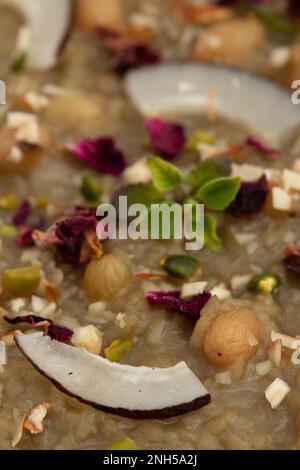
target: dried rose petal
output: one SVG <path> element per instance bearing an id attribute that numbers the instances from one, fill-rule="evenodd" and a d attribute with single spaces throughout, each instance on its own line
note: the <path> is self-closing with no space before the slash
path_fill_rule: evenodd
<path id="1" fill-rule="evenodd" d="M 39 326 L 41 323 L 44 324 L 44 322 L 52 323 L 52 321 L 38 316 L 32 315 L 27 315 L 25 316 L 20 316 L 13 318 L 11 318 L 6 316 L 5 315 L 4 320 L 10 324 L 14 325 L 22 323 L 27 323 L 35 327 L 35 326 Z"/>
<path id="2" fill-rule="evenodd" d="M 114 55 L 113 60 L 113 70 L 121 76 L 130 70 L 136 68 L 146 65 L 155 64 L 160 62 L 160 55 L 146 44 L 141 42 L 142 43 L 134 43 L 127 46 L 120 50 Z"/>
<path id="3" fill-rule="evenodd" d="M 287 270 L 295 274 L 300 275 L 300 245 L 296 245 L 290 244 L 292 245 L 289 245 L 285 248 L 283 262 Z"/>
<path id="4" fill-rule="evenodd" d="M 86 243 L 86 235 L 94 231 L 96 233 L 97 220 L 95 216 L 90 216 L 86 217 L 82 216 L 77 216 L 57 223 L 55 233 L 58 241 L 55 246 L 60 256 L 65 263 L 77 266 L 88 261 L 91 257 L 82 259 L 82 251 L 83 247 Z M 98 239 L 94 241 L 99 243 Z"/>
<path id="5" fill-rule="evenodd" d="M 167 159 L 172 160 L 182 151 L 184 146 L 186 142 L 185 132 L 183 126 L 177 123 L 165 122 L 159 119 L 147 119 L 145 122 L 145 127 L 149 135 L 152 148 Z"/>
<path id="6" fill-rule="evenodd" d="M 229 214 L 235 217 L 246 217 L 254 215 L 260 212 L 264 205 L 266 201 L 268 193 L 268 185 L 266 177 L 263 175 L 258 181 L 254 182 L 248 182 L 242 183 L 239 191 L 237 195 L 235 200 L 231 203 L 227 210 Z"/>
<path id="7" fill-rule="evenodd" d="M 44 333 L 45 336 L 49 336 L 51 339 L 56 340 L 60 342 L 65 342 L 70 340 L 73 334 L 73 331 L 65 327 L 63 327 L 56 325 L 52 323 L 47 328 Z"/>
<path id="8" fill-rule="evenodd" d="M 30 205 L 29 201 L 25 200 L 27 201 L 23 201 L 14 214 L 12 218 L 12 222 L 16 227 L 21 226 L 25 224 L 28 217 L 29 217 L 31 209 L 31 205 Z"/>
<path id="9" fill-rule="evenodd" d="M 80 161 L 85 163 L 89 166 L 99 171 L 116 176 L 119 176 L 124 170 L 127 164 L 123 153 L 116 147 L 113 139 L 109 137 L 102 137 L 104 138 L 92 139 L 88 138 L 84 139 L 76 145 L 70 144 L 65 147 L 66 150 L 76 156 Z"/>
<path id="10" fill-rule="evenodd" d="M 300 4 L 299 0 L 286 0 L 288 1 L 287 8 L 288 13 L 291 17 L 300 16 Z"/>
<path id="11" fill-rule="evenodd" d="M 246 141 L 246 144 L 254 148 L 259 152 L 266 155 L 270 156 L 274 158 L 280 158 L 283 156 L 282 152 L 276 149 L 274 149 L 268 146 L 254 137 L 250 136 Z"/>
<path id="12" fill-rule="evenodd" d="M 151 291 L 147 293 L 146 299 L 148 303 L 153 304 L 165 305 L 173 310 L 196 320 L 200 317 L 200 312 L 204 307 L 211 297 L 210 293 L 205 292 L 194 297 L 188 300 L 181 298 L 181 290 L 175 290 L 173 291 Z"/>

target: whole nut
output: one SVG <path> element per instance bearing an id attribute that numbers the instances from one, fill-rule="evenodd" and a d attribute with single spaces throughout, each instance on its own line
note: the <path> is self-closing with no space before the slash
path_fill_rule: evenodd
<path id="1" fill-rule="evenodd" d="M 88 265 L 85 272 L 83 283 L 84 289 L 88 297 L 93 301 L 104 300 L 111 300 L 118 296 L 130 283 L 132 278 L 132 273 L 130 268 L 121 257 L 113 254 L 103 255 L 100 259 L 93 259 Z"/>
<path id="2" fill-rule="evenodd" d="M 250 310 L 238 308 L 220 314 L 216 316 L 208 327 L 204 334 L 203 341 L 203 352 L 208 362 L 213 365 L 221 368 L 225 368 L 229 366 L 239 359 L 249 359 L 257 352 L 262 340 L 262 327 L 260 321 Z"/>

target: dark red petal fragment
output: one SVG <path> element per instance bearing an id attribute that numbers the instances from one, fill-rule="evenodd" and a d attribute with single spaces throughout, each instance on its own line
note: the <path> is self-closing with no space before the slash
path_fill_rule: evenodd
<path id="1" fill-rule="evenodd" d="M 49 336 L 52 340 L 56 340 L 60 342 L 65 342 L 70 340 L 73 334 L 73 331 L 65 327 L 62 327 L 54 324 L 50 324 L 47 328 L 44 333 L 45 336 Z"/>
<path id="2" fill-rule="evenodd" d="M 125 158 L 122 152 L 117 148 L 113 139 L 109 137 L 102 137 L 104 138 L 92 139 L 88 138 L 84 139 L 76 145 L 67 145 L 65 149 L 77 157 L 80 161 L 97 170 L 104 173 L 118 176 L 123 172 L 127 165 Z"/>
<path id="3" fill-rule="evenodd" d="M 38 316 L 32 315 L 27 315 L 25 316 L 20 316 L 13 318 L 11 318 L 6 316 L 5 315 L 4 320 L 10 324 L 15 325 L 22 323 L 27 323 L 33 326 L 36 326 L 40 324 L 45 322 L 52 323 L 52 321 Z"/>
<path id="4" fill-rule="evenodd" d="M 254 148 L 259 152 L 268 156 L 270 156 L 274 158 L 281 158 L 283 155 L 281 151 L 270 147 L 266 145 L 266 144 L 251 136 L 246 140 L 246 144 Z"/>
<path id="5" fill-rule="evenodd" d="M 260 212 L 264 205 L 266 201 L 269 189 L 267 180 L 264 174 L 258 181 L 252 182 L 242 183 L 239 191 L 236 198 L 230 205 L 227 210 L 228 213 L 234 217 L 240 218 L 254 215 Z"/>
<path id="6" fill-rule="evenodd" d="M 22 202 L 14 214 L 12 218 L 12 222 L 16 227 L 21 226 L 25 224 L 28 217 L 29 217 L 31 209 L 31 206 L 28 200 Z"/>
<path id="7" fill-rule="evenodd" d="M 85 243 L 85 236 L 87 233 L 96 232 L 97 220 L 96 215 L 92 216 L 76 216 L 57 223 L 55 233 L 57 240 L 58 240 L 55 246 L 60 256 L 65 263 L 73 265 L 74 267 L 78 267 L 81 263 L 81 256 L 83 244 Z"/>
<path id="8" fill-rule="evenodd" d="M 122 76 L 132 69 L 147 65 L 155 64 L 160 62 L 160 55 L 154 50 L 144 43 L 133 43 L 116 52 L 113 58 L 113 70 L 117 73 Z"/>
<path id="9" fill-rule="evenodd" d="M 186 142 L 185 132 L 183 126 L 176 123 L 166 122 L 159 119 L 147 119 L 145 122 L 145 127 L 148 132 L 150 140 L 150 143 L 153 149 L 154 150 L 167 159 L 170 160 L 174 159 L 183 149 Z"/>
<path id="10" fill-rule="evenodd" d="M 210 293 L 205 292 L 194 297 L 188 300 L 186 299 L 181 299 L 181 290 L 175 290 L 173 291 L 151 291 L 147 293 L 146 299 L 148 303 L 153 304 L 165 305 L 175 311 L 196 320 L 200 317 L 200 312 L 204 307 L 211 297 Z"/>
<path id="11" fill-rule="evenodd" d="M 300 15 L 300 4 L 299 0 L 287 0 L 287 8 L 288 14 L 292 17 L 299 17 Z"/>
<path id="12" fill-rule="evenodd" d="M 300 275 L 300 245 L 289 245 L 285 248 L 283 262 L 287 270 L 295 274 Z"/>

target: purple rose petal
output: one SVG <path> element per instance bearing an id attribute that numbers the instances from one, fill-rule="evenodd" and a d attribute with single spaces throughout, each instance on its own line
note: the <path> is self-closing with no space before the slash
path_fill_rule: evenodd
<path id="1" fill-rule="evenodd" d="M 52 321 L 38 316 L 32 315 L 26 315 L 24 316 L 20 316 L 13 318 L 11 318 L 6 316 L 5 315 L 4 320 L 10 324 L 15 325 L 23 323 L 27 323 L 33 326 L 37 326 L 41 323 L 43 322 L 47 322 L 52 323 Z"/>
<path id="2" fill-rule="evenodd" d="M 102 137 L 104 138 L 92 139 L 88 138 L 84 139 L 76 145 L 68 144 L 65 148 L 82 162 L 98 171 L 116 176 L 120 176 L 126 167 L 126 161 L 122 152 L 116 147 L 113 139 L 109 137 Z"/>
<path id="3" fill-rule="evenodd" d="M 146 65 L 156 64 L 160 62 L 160 55 L 146 44 L 144 43 L 135 43 L 127 46 L 115 53 L 113 60 L 113 70 L 121 76 L 125 74 L 130 70 Z"/>
<path id="4" fill-rule="evenodd" d="M 274 149 L 268 146 L 261 141 L 251 136 L 246 140 L 246 144 L 254 148 L 259 152 L 265 155 L 270 156 L 277 159 L 282 157 L 283 156 L 282 152 L 276 149 Z"/>
<path id="5" fill-rule="evenodd" d="M 200 317 L 200 312 L 204 307 L 211 297 L 210 293 L 205 292 L 194 297 L 190 299 L 181 299 L 181 290 L 175 290 L 173 291 L 151 291 L 147 293 L 146 299 L 148 303 L 153 304 L 164 305 L 179 313 L 196 320 Z"/>
<path id="6" fill-rule="evenodd" d="M 44 333 L 45 336 L 49 336 L 52 340 L 56 340 L 60 342 L 65 342 L 70 340 L 73 334 L 73 331 L 65 327 L 63 327 L 56 325 L 52 323 L 47 328 Z"/>
<path id="7" fill-rule="evenodd" d="M 285 248 L 283 262 L 287 270 L 295 274 L 300 275 L 300 246 L 298 245 L 289 245 Z"/>
<path id="8" fill-rule="evenodd" d="M 28 217 L 29 217 L 31 210 L 31 206 L 29 202 L 30 201 L 24 200 L 20 205 L 14 214 L 12 218 L 12 222 L 16 227 L 21 226 L 25 224 Z"/>
<path id="9" fill-rule="evenodd" d="M 150 139 L 150 143 L 153 149 L 154 150 L 167 159 L 170 160 L 174 159 L 183 149 L 186 142 L 185 132 L 183 126 L 177 123 L 165 122 L 159 119 L 147 119 L 145 122 L 145 127 L 148 132 Z"/>
<path id="10" fill-rule="evenodd" d="M 234 201 L 230 205 L 227 209 L 227 212 L 231 215 L 238 218 L 246 217 L 254 215 L 260 212 L 264 205 L 266 201 L 269 189 L 266 177 L 263 175 L 258 181 L 254 182 L 248 182 L 242 183 L 239 191 Z"/>

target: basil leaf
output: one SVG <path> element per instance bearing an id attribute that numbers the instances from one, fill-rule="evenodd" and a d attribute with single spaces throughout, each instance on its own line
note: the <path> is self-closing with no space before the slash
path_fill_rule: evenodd
<path id="1" fill-rule="evenodd" d="M 179 169 L 173 165 L 160 158 L 155 156 L 150 156 L 147 163 L 152 174 L 154 186 L 161 192 L 166 192 L 171 190 L 177 187 L 183 180 L 183 176 Z"/>
<path id="2" fill-rule="evenodd" d="M 231 171 L 230 163 L 227 159 L 223 158 L 214 158 L 202 162 L 193 170 L 191 172 L 188 177 L 189 184 L 195 189 L 198 189 L 206 183 L 210 181 L 219 177 L 225 176 L 229 176 Z"/>
<path id="3" fill-rule="evenodd" d="M 205 214 L 204 219 L 204 235 L 205 245 L 210 249 L 214 251 L 219 252 L 222 248 L 222 242 L 217 233 L 217 223 L 216 219 L 213 215 L 209 214 Z"/>
<path id="4" fill-rule="evenodd" d="M 200 266 L 200 262 L 196 259 L 192 257 L 183 255 L 173 255 L 162 259 L 160 263 L 162 268 L 169 274 L 175 277 L 182 279 L 187 279 L 193 275 Z"/>
<path id="5" fill-rule="evenodd" d="M 227 208 L 230 204 L 235 198 L 240 188 L 241 182 L 239 177 L 220 177 L 209 182 L 203 185 L 198 191 L 196 195 L 196 199 L 200 200 L 205 204 L 207 208 L 217 211 L 222 211 Z"/>
<path id="6" fill-rule="evenodd" d="M 149 207 L 153 204 L 157 204 L 158 203 L 163 202 L 164 198 L 163 194 L 156 189 L 153 183 L 148 183 L 146 184 L 141 183 L 129 186 L 128 186 L 123 194 L 128 196 L 128 206 L 139 203 Z"/>

